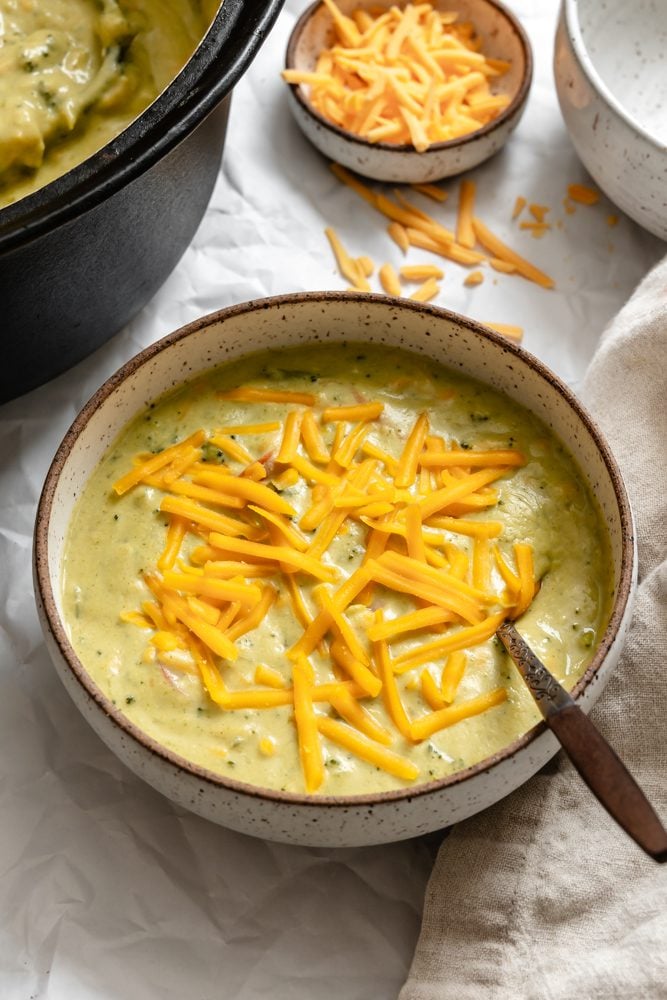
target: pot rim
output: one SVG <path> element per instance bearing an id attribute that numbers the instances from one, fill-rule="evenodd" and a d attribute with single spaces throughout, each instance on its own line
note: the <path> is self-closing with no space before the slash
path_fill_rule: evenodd
<path id="1" fill-rule="evenodd" d="M 95 684 L 70 643 L 56 605 L 49 569 L 49 525 L 53 502 L 63 468 L 76 441 L 96 412 L 123 382 L 155 357 L 175 344 L 205 328 L 245 313 L 296 305 L 306 302 L 372 302 L 396 309 L 397 301 L 385 295 L 339 292 L 300 292 L 253 300 L 228 307 L 200 318 L 167 335 L 137 354 L 107 379 L 80 411 L 60 444 L 48 471 L 37 509 L 33 553 L 36 597 L 43 610 L 49 632 L 72 676 L 109 720 L 123 733 L 165 764 L 174 767 L 200 782 L 234 793 L 284 806 L 344 809 L 392 803 L 404 803 L 438 793 L 494 769 L 528 746 L 547 730 L 543 720 L 499 751 L 472 766 L 439 779 L 396 790 L 358 795 L 332 796 L 285 792 L 253 785 L 216 773 L 169 750 L 130 721 Z M 592 660 L 570 693 L 576 701 L 597 677 L 607 655 L 616 641 L 632 595 L 635 569 L 634 525 L 629 501 L 620 470 L 602 433 L 592 417 L 565 383 L 538 358 L 472 319 L 439 307 L 405 300 L 400 302 L 400 309 L 429 314 L 435 320 L 446 319 L 463 327 L 524 363 L 558 392 L 582 423 L 598 448 L 613 487 L 621 525 L 621 560 L 618 589 L 606 628 Z"/>
<path id="2" fill-rule="evenodd" d="M 205 34 L 183 68 L 154 101 L 117 136 L 82 162 L 48 184 L 0 210 L 0 253 L 8 252 L 74 220 L 96 206 L 149 169 L 183 140 L 230 91 L 251 62 L 279 13 L 284 0 L 223 0 Z"/>
<path id="3" fill-rule="evenodd" d="M 358 145 L 367 150 L 378 150 L 390 153 L 411 154 L 421 158 L 431 153 L 443 153 L 459 149 L 485 137 L 509 123 L 526 102 L 533 78 L 533 59 L 531 45 L 527 34 L 519 20 L 500 0 L 482 0 L 501 13 L 520 41 L 524 55 L 524 70 L 518 90 L 511 102 L 496 118 L 478 129 L 460 137 L 431 144 L 424 153 L 419 153 L 411 143 L 393 144 L 381 141 L 373 143 L 362 137 L 339 126 L 322 116 L 303 95 L 300 84 L 287 84 L 294 98 L 302 109 L 328 131 L 350 143 Z M 295 58 L 296 48 L 306 24 L 321 5 L 321 0 L 316 0 L 299 17 L 290 35 L 285 58 L 285 69 L 296 69 Z"/>
<path id="4" fill-rule="evenodd" d="M 667 149 L 667 142 L 662 141 L 637 121 L 615 96 L 604 81 L 597 69 L 584 39 L 578 14 L 579 0 L 562 0 L 562 9 L 569 39 L 578 61 L 580 68 L 593 88 L 612 111 L 616 113 L 631 129 L 663 154 Z"/>

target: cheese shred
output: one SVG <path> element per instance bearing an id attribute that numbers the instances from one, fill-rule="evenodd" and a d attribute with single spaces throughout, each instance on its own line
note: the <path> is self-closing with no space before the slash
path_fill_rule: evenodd
<path id="1" fill-rule="evenodd" d="M 507 692 L 505 688 L 499 688 L 454 706 L 448 706 L 421 718 L 412 723 L 410 731 L 412 739 L 416 742 L 421 742 L 443 729 L 500 705 L 507 700 Z"/>
<path id="2" fill-rule="evenodd" d="M 324 780 L 324 767 L 316 717 L 312 697 L 312 669 L 307 661 L 303 660 L 293 665 L 292 673 L 294 692 L 294 717 L 297 730 L 300 756 L 307 792 L 316 792 Z"/>

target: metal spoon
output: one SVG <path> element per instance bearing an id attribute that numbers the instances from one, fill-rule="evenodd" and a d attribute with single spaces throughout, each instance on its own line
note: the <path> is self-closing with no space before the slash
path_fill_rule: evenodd
<path id="1" fill-rule="evenodd" d="M 556 736 L 575 767 L 590 789 L 611 816 L 642 849 L 658 862 L 667 862 L 667 832 L 639 786 L 619 758 L 594 725 L 528 646 L 511 623 L 505 622 L 497 629 L 497 634 L 527 685 L 547 725 Z"/>

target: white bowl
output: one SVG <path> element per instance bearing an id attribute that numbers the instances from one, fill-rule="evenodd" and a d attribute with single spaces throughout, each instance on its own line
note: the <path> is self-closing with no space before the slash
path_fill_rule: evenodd
<path id="1" fill-rule="evenodd" d="M 492 84 L 493 93 L 509 95 L 511 103 L 490 123 L 461 138 L 432 144 L 425 152 L 418 152 L 409 144 L 372 143 L 332 123 L 313 109 L 308 98 L 308 86 L 288 84 L 289 106 L 299 127 L 316 148 L 326 156 L 364 176 L 377 180 L 398 183 L 426 183 L 459 174 L 480 164 L 502 148 L 522 116 L 532 80 L 532 54 L 529 40 L 517 18 L 497 0 L 432 0 L 436 9 L 458 11 L 462 21 L 472 21 L 482 41 L 484 55 L 509 61 L 512 67 Z M 317 1 L 301 15 L 291 34 L 286 55 L 286 68 L 313 71 L 321 51 L 333 42 L 333 22 L 325 6 Z M 378 8 L 394 6 L 394 0 L 336 0 L 344 14 L 360 7 Z"/>
<path id="2" fill-rule="evenodd" d="M 242 832 L 280 841 L 314 845 L 347 846 L 386 842 L 412 837 L 458 822 L 501 799 L 537 772 L 558 749 L 554 736 L 541 723 L 494 756 L 449 777 L 397 791 L 348 797 L 312 796 L 261 789 L 206 770 L 167 750 L 129 721 L 98 688 L 70 645 L 63 619 L 61 584 L 63 547 L 74 504 L 103 454 L 129 420 L 168 389 L 215 366 L 258 350 L 323 341 L 357 340 L 406 348 L 486 382 L 534 412 L 567 444 L 588 480 L 608 527 L 612 548 L 614 599 L 610 622 L 589 666 L 572 693 L 586 711 L 592 706 L 619 657 L 629 618 L 636 563 L 631 514 L 619 471 L 598 429 L 568 389 L 535 358 L 478 324 L 435 307 L 378 296 L 338 293 L 309 293 L 259 300 L 229 308 L 197 321 L 149 347 L 113 375 L 83 408 L 60 446 L 47 477 L 38 509 L 34 549 L 35 587 L 40 619 L 51 658 L 74 702 L 103 740 L 131 769 L 168 797 L 209 819 Z"/>
<path id="3" fill-rule="evenodd" d="M 616 205 L 642 226 L 659 237 L 667 239 L 667 30 L 667 3 L 663 0 L 635 0 L 629 3 L 602 3 L 598 0 L 563 0 L 556 35 L 554 69 L 558 97 L 565 122 L 578 155 L 598 185 Z"/>

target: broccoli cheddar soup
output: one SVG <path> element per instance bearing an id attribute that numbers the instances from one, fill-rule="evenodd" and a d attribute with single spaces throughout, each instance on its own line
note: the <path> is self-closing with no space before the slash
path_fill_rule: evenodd
<path id="1" fill-rule="evenodd" d="M 115 137 L 159 95 L 181 70 L 203 36 L 219 4 L 218 0 L 0 0 L 0 208 L 37 190 L 74 167 Z"/>
<path id="2" fill-rule="evenodd" d="M 216 773 L 267 788 L 344 796 L 406 787 L 450 775 L 500 750 L 539 720 L 529 694 L 494 634 L 502 620 L 511 618 L 550 670 L 570 689 L 586 667 L 607 620 L 611 594 L 610 561 L 605 526 L 580 472 L 560 441 L 531 413 L 484 385 L 402 350 L 351 343 L 258 353 L 216 369 L 151 404 L 124 429 L 91 477 L 74 511 L 64 556 L 63 601 L 72 646 L 98 686 L 133 723 L 167 749 Z"/>

